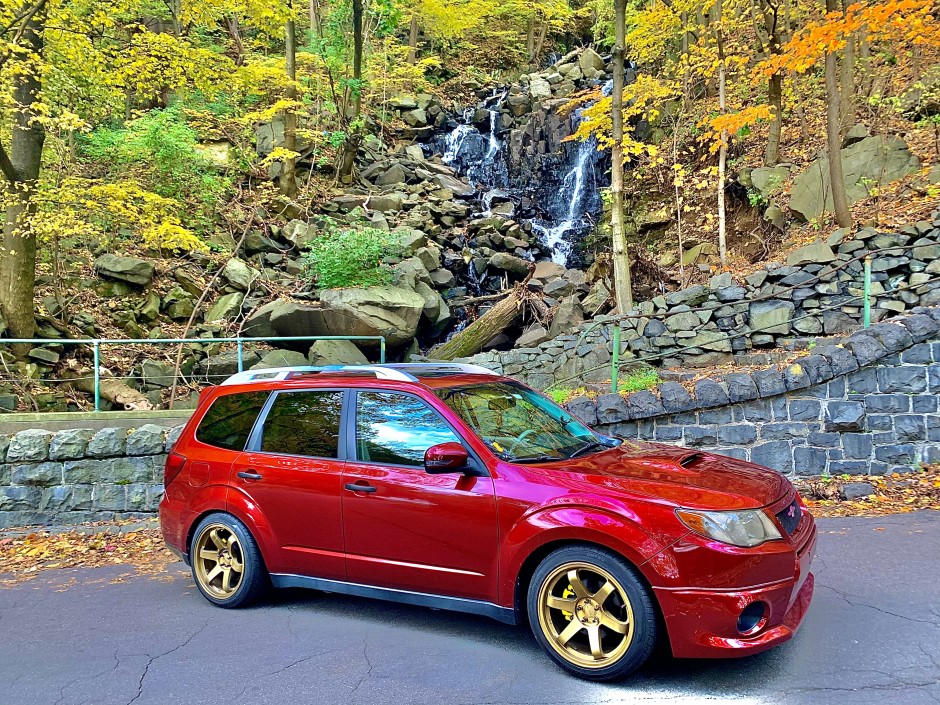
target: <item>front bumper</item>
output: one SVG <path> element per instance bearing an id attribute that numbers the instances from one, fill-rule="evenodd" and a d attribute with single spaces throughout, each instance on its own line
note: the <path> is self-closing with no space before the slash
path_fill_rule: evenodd
<path id="1" fill-rule="evenodd" d="M 812 532 L 797 553 L 793 578 L 738 590 L 656 588 L 654 591 L 662 609 L 674 657 L 684 658 L 706 658 L 744 656 L 767 650 L 790 639 L 800 626 L 807 612 L 813 595 L 814 577 L 810 569 L 816 546 L 816 529 L 813 525 Z M 759 601 L 766 604 L 766 613 L 762 624 L 751 633 L 741 634 L 737 628 L 738 617 L 746 606 Z"/>

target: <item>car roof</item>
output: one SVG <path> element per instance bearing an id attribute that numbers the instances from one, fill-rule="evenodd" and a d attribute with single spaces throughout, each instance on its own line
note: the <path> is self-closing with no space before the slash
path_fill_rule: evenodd
<path id="1" fill-rule="evenodd" d="M 394 364 L 329 366 L 319 367 L 289 367 L 249 370 L 233 375 L 219 385 L 219 394 L 226 387 L 233 387 L 232 392 L 257 391 L 319 387 L 342 387 L 377 386 L 392 389 L 406 389 L 410 387 L 421 387 L 434 389 L 483 384 L 510 380 L 483 367 L 457 363 L 398 363 Z"/>

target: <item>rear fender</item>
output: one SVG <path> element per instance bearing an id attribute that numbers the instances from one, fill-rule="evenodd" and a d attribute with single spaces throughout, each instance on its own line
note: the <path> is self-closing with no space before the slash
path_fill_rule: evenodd
<path id="1" fill-rule="evenodd" d="M 257 504 L 245 493 L 236 487 L 231 487 L 228 497 L 228 512 L 243 522 L 247 527 L 256 541 L 264 559 L 265 565 L 270 572 L 288 572 L 280 545 L 270 524 Z"/>

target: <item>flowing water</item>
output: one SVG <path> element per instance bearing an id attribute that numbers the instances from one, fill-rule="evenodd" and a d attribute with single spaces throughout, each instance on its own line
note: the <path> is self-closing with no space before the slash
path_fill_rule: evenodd
<path id="1" fill-rule="evenodd" d="M 603 155 L 597 148 L 594 138 L 573 144 L 568 143 L 561 158 L 562 162 L 556 172 L 541 175 L 544 184 L 535 195 L 532 217 L 527 219 L 551 253 L 552 260 L 563 265 L 568 262 L 574 243 L 593 228 L 595 218 L 601 209 L 597 171 Z M 503 202 L 520 199 L 512 196 L 527 190 L 527 184 L 510 184 L 506 145 L 500 134 L 500 107 L 507 93 L 494 94 L 482 104 L 489 114 L 489 129 L 485 135 L 472 123 L 475 111 L 471 109 L 464 112 L 461 123 L 445 136 L 439 146 L 444 162 L 453 167 L 471 183 L 481 189 L 481 215 L 490 216 L 495 198 Z M 583 110 L 572 112 L 569 125 L 570 134 L 576 130 L 582 118 Z M 605 95 L 610 93 L 612 82 L 608 82 L 602 89 Z"/>

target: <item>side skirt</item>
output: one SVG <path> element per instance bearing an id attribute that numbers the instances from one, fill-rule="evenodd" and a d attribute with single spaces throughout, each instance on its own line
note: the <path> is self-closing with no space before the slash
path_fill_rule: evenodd
<path id="1" fill-rule="evenodd" d="M 518 623 L 513 609 L 500 606 L 490 602 L 394 589 L 292 574 L 270 574 L 272 584 L 277 588 L 298 587 L 368 598 L 378 599 L 412 605 L 479 615 L 489 617 L 505 623 L 514 625 Z"/>

